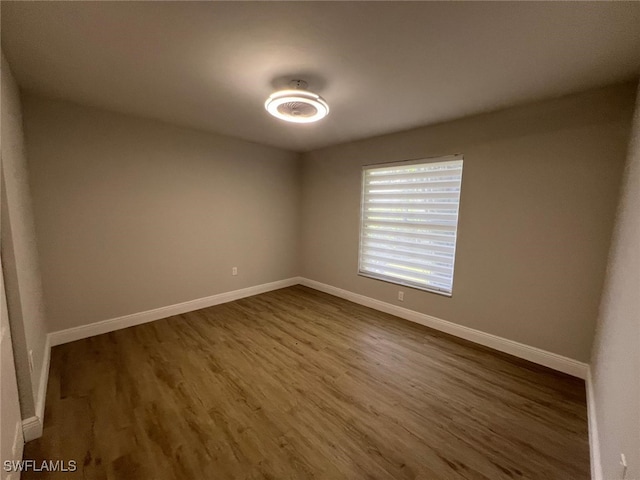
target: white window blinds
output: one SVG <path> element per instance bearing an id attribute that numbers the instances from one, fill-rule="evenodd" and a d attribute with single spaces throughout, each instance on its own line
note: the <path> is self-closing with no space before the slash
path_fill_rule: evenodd
<path id="1" fill-rule="evenodd" d="M 452 293 L 457 227 L 463 163 L 462 156 L 450 156 L 436 159 L 363 167 L 363 181 L 361 215 L 359 266 L 359 274 L 381 280 L 448 295 Z"/>

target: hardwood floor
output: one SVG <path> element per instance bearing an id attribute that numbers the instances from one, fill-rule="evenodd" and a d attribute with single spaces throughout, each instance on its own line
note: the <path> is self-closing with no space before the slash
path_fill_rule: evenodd
<path id="1" fill-rule="evenodd" d="M 77 460 L 79 472 L 62 474 L 27 473 L 21 478 L 112 479 L 426 479 L 589 479 L 589 457 L 584 383 L 580 380 L 472 344 L 374 310 L 300 286 L 296 286 L 55 347 L 52 352 L 43 437 L 26 445 L 25 458 Z"/>

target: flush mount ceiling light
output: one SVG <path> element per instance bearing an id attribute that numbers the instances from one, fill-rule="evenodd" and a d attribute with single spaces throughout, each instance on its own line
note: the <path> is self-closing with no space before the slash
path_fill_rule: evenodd
<path id="1" fill-rule="evenodd" d="M 310 123 L 315 122 L 325 117 L 329 112 L 329 107 L 323 98 L 316 94 L 306 90 L 307 83 L 301 80 L 293 80 L 290 84 L 290 89 L 278 91 L 270 95 L 265 103 L 265 107 L 268 112 L 275 117 L 289 122 L 300 123 Z"/>

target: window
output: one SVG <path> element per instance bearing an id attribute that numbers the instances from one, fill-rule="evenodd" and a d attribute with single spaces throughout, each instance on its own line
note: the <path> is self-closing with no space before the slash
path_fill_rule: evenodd
<path id="1" fill-rule="evenodd" d="M 359 262 L 359 274 L 376 279 L 451 296 L 452 292 L 458 215 L 463 163 L 462 155 L 363 167 Z"/>

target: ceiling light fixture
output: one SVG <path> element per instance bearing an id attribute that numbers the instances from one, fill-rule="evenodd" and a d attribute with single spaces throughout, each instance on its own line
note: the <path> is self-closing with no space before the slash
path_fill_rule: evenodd
<path id="1" fill-rule="evenodd" d="M 265 103 L 265 107 L 268 112 L 275 117 L 289 122 L 300 123 L 310 123 L 318 121 L 328 115 L 329 111 L 329 106 L 323 98 L 316 94 L 306 90 L 307 83 L 301 80 L 294 80 L 289 84 L 290 89 L 278 91 L 270 95 Z"/>

